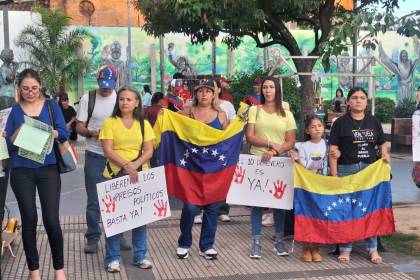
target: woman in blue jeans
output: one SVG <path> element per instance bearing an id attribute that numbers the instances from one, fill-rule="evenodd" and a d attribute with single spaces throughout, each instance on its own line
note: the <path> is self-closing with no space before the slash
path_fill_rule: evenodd
<path id="1" fill-rule="evenodd" d="M 347 176 L 358 172 L 377 160 L 379 150 L 381 159 L 389 163 L 390 159 L 387 148 L 381 123 L 378 119 L 366 112 L 368 101 L 368 95 L 364 89 L 359 87 L 351 88 L 347 96 L 348 104 L 348 113 L 337 119 L 334 123 L 331 130 L 329 142 L 330 145 L 330 171 L 332 176 Z M 377 264 L 381 263 L 382 259 L 377 250 L 377 236 L 366 239 L 366 247 L 372 263 Z M 352 250 L 352 243 L 339 244 L 340 254 L 338 258 L 339 262 L 348 264 L 350 261 L 350 254 Z M 331 156 L 337 150 L 341 151 L 341 156 L 337 159 Z"/>
<path id="2" fill-rule="evenodd" d="M 217 98 L 215 95 L 215 82 L 212 80 L 201 80 L 194 90 L 195 92 L 191 107 L 184 109 L 183 114 L 198 121 L 202 122 L 214 128 L 222 130 L 225 129 L 228 123 L 226 114 L 217 106 Z M 199 243 L 200 255 L 209 260 L 217 259 L 217 252 L 213 247 L 218 221 L 219 201 L 208 205 L 202 206 L 203 212 L 203 218 Z M 194 218 L 199 210 L 199 206 L 184 203 L 181 216 L 180 226 L 181 234 L 178 240 L 177 255 L 179 259 L 185 259 L 189 257 L 189 251 L 192 244 L 192 229 L 194 222 Z"/>
<path id="3" fill-rule="evenodd" d="M 261 105 L 251 107 L 249 110 L 249 118 L 246 136 L 248 142 L 252 145 L 250 150 L 251 154 L 261 156 L 263 162 L 268 162 L 273 156 L 286 153 L 294 147 L 295 142 L 296 126 L 294 118 L 291 112 L 284 109 L 282 102 L 283 96 L 278 79 L 269 77 L 265 79 L 261 85 Z M 250 258 L 257 259 L 261 258 L 262 248 L 260 244 L 263 207 L 253 207 L 251 211 L 252 239 Z M 282 256 L 288 256 L 288 251 L 283 241 L 285 218 L 285 210 L 279 209 L 273 209 L 273 213 L 275 230 L 275 238 L 274 249 L 277 255 Z"/>
<path id="4" fill-rule="evenodd" d="M 123 87 L 117 91 L 117 99 L 112 116 L 106 119 L 101 128 L 99 136 L 107 161 L 103 176 L 107 178 L 113 178 L 125 175 L 129 175 L 130 181 L 134 183 L 138 182 L 138 170 L 148 168 L 144 165 L 151 159 L 153 152 L 153 144 L 152 142 L 155 137 L 152 128 L 148 121 L 143 119 L 142 107 L 140 94 L 136 89 L 129 87 Z M 132 229 L 132 235 L 133 263 L 140 268 L 144 269 L 148 269 L 152 267 L 152 263 L 146 258 L 147 246 L 147 230 L 146 225 Z M 123 234 L 117 234 L 106 238 L 106 250 L 105 263 L 107 271 L 112 273 L 120 271 L 120 241 Z"/>

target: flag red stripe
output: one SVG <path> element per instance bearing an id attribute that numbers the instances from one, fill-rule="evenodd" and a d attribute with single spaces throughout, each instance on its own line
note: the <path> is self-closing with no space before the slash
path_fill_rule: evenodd
<path id="1" fill-rule="evenodd" d="M 318 220 L 313 218 L 297 215 L 295 217 L 295 240 L 306 242 L 324 244 L 333 244 L 346 243 L 364 239 L 379 235 L 391 234 L 395 232 L 395 226 L 392 208 L 385 208 L 376 211 L 362 218 L 344 222 L 334 222 Z"/>
<path id="2" fill-rule="evenodd" d="M 173 164 L 165 164 L 166 183 L 167 183 L 168 194 L 173 196 L 185 202 L 195 205 L 207 205 L 219 201 L 225 200 L 230 186 L 236 165 L 231 166 L 215 173 L 201 173 L 193 172 L 184 168 L 177 167 Z"/>

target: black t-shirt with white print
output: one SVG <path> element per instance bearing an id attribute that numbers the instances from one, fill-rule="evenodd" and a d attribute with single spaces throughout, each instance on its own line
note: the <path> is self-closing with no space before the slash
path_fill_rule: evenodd
<path id="1" fill-rule="evenodd" d="M 376 148 L 386 142 L 385 141 L 383 130 L 380 121 L 375 117 L 369 114 L 365 115 L 364 119 L 360 120 L 356 120 L 351 117 L 350 114 L 346 114 L 335 121 L 332 126 L 329 140 L 329 144 L 338 146 L 341 153 L 340 157 L 338 160 L 338 164 L 352 164 L 361 162 L 368 163 L 372 163 L 377 159 Z"/>

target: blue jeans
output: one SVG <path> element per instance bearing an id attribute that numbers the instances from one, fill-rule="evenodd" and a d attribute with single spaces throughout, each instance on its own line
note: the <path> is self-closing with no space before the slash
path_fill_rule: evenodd
<path id="1" fill-rule="evenodd" d="M 146 225 L 132 229 L 132 237 L 133 259 L 133 263 L 136 264 L 146 259 L 146 254 L 148 249 L 147 236 L 147 229 Z M 104 261 L 106 267 L 111 262 L 116 260 L 120 261 L 120 241 L 123 234 L 117 234 L 113 236 L 106 238 L 106 255 Z"/>
<path id="2" fill-rule="evenodd" d="M 202 207 L 203 211 L 203 221 L 201 226 L 201 230 L 199 244 L 200 251 L 204 252 L 209 249 L 213 248 L 218 221 L 219 201 Z M 180 225 L 181 234 L 178 240 L 178 246 L 182 248 L 190 248 L 192 244 L 192 229 L 194 222 L 194 218 L 199 210 L 199 206 L 184 203 L 181 216 Z"/>
<path id="3" fill-rule="evenodd" d="M 361 162 L 356 164 L 340 165 L 338 167 L 338 176 L 341 177 L 351 175 L 356 173 L 367 167 L 369 164 Z M 377 251 L 377 237 L 375 236 L 373 237 L 368 238 L 364 241 L 366 242 L 366 247 L 369 253 L 371 253 Z M 339 244 L 339 248 L 340 252 L 351 252 L 352 250 L 352 243 L 342 243 L 344 244 Z"/>
<path id="4" fill-rule="evenodd" d="M 263 213 L 264 208 L 260 207 L 253 207 L 251 211 L 251 216 L 252 236 L 253 240 L 260 240 L 261 238 L 262 215 Z M 281 209 L 273 209 L 273 215 L 275 228 L 275 232 L 276 238 L 280 238 L 283 237 L 284 233 L 285 214 L 285 210 Z"/>
<path id="5" fill-rule="evenodd" d="M 104 170 L 106 162 L 106 158 L 103 156 L 86 150 L 85 155 L 85 163 L 84 170 L 85 180 L 85 184 L 87 196 L 87 205 L 86 212 L 87 230 L 84 236 L 88 239 L 92 239 L 99 240 L 101 235 L 101 229 L 99 225 L 100 219 L 101 218 L 99 205 L 97 193 L 97 189 L 96 184 L 108 180 L 102 175 Z"/>

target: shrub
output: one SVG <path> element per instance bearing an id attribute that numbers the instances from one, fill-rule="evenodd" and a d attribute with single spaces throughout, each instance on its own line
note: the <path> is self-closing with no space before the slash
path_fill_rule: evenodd
<path id="1" fill-rule="evenodd" d="M 414 99 L 410 98 L 405 98 L 399 102 L 395 108 L 395 117 L 398 118 L 411 118 L 413 114 L 416 109 L 416 102 Z"/>
<path id="2" fill-rule="evenodd" d="M 390 123 L 393 117 L 394 117 L 395 103 L 392 99 L 383 97 L 379 97 L 375 98 L 375 116 L 383 123 Z M 368 111 L 371 111 L 371 100 L 369 100 L 368 109 Z"/>

